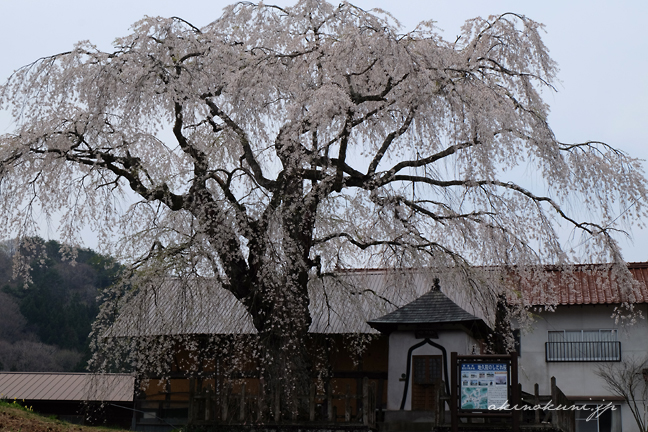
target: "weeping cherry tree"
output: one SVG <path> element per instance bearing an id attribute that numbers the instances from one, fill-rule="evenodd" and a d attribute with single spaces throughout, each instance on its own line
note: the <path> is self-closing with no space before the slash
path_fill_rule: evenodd
<path id="1" fill-rule="evenodd" d="M 614 235 L 620 224 L 645 217 L 648 198 L 640 162 L 602 142 L 560 143 L 547 122 L 549 110 L 540 93 L 554 91 L 557 69 L 540 37 L 542 25 L 514 13 L 468 20 L 457 40 L 445 41 L 429 21 L 402 35 L 397 22 L 384 11 L 367 12 L 344 1 L 338 7 L 322 1 L 303 0 L 288 8 L 246 2 L 227 7 L 221 17 L 201 29 L 179 18 L 146 18 L 135 24 L 131 35 L 115 40 L 113 52 L 104 52 L 84 41 L 70 51 L 40 59 L 17 70 L 0 89 L 0 102 L 13 113 L 15 130 L 0 137 L 0 221 L 7 237 L 34 235 L 43 216 L 58 227 L 62 242 L 80 243 L 83 228 L 97 232 L 103 250 L 130 264 L 129 276 L 212 281 L 228 291 L 246 308 L 258 336 L 258 354 L 267 376 L 289 393 L 299 370 L 310 367 L 300 348 L 310 325 L 308 285 L 345 268 L 373 267 L 459 269 L 468 276 L 473 266 L 506 268 L 508 272 L 578 261 L 613 263 L 626 272 Z M 472 294 L 497 298 L 494 286 L 469 278 Z M 570 230 L 581 246 L 578 250 L 559 242 L 559 228 Z M 541 181 L 524 181 L 525 170 Z"/>

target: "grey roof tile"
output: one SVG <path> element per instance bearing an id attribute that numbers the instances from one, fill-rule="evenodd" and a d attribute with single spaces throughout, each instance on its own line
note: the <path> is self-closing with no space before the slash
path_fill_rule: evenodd
<path id="1" fill-rule="evenodd" d="M 432 290 L 420 297 L 400 308 L 379 318 L 369 321 L 370 324 L 422 324 L 445 323 L 451 323 L 473 321 L 480 319 L 467 312 L 452 301 L 443 292 L 436 290 Z"/>

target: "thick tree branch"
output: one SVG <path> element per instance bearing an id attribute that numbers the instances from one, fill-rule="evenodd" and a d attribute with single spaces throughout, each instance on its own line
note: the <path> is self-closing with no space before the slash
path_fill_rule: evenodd
<path id="1" fill-rule="evenodd" d="M 370 164 L 367 171 L 367 176 L 373 176 L 377 168 L 385 154 L 394 140 L 399 137 L 403 135 L 409 128 L 414 118 L 416 111 L 416 107 L 412 107 L 409 112 L 403 124 L 399 129 L 388 134 L 380 148 L 377 152 Z"/>
<path id="2" fill-rule="evenodd" d="M 479 141 L 473 139 L 473 141 L 456 144 L 449 147 L 442 151 L 421 159 L 401 161 L 396 164 L 384 174 L 380 178 L 377 183 L 380 184 L 384 181 L 405 168 L 411 167 L 413 168 L 425 166 L 447 157 L 455 153 L 460 150 L 474 146 L 479 144 Z"/>
<path id="3" fill-rule="evenodd" d="M 213 102 L 209 98 L 205 98 L 205 102 L 209 107 L 212 115 L 217 116 L 231 129 L 235 132 L 239 139 L 239 142 L 243 150 L 243 154 L 247 162 L 255 176 L 255 181 L 263 187 L 268 189 L 272 189 L 276 187 L 276 182 L 265 177 L 261 168 L 252 149 L 249 141 L 247 135 L 244 130 Z"/>
<path id="4" fill-rule="evenodd" d="M 118 177 L 125 178 L 131 189 L 148 201 L 157 200 L 161 201 L 172 210 L 179 210 L 185 207 L 185 197 L 172 192 L 166 183 L 162 183 L 155 186 L 145 186 L 137 175 L 138 171 L 142 170 L 141 162 L 137 158 L 131 157 L 116 156 L 108 153 L 89 150 L 76 152 L 72 151 L 65 151 L 54 148 L 50 148 L 30 147 L 29 152 L 36 154 L 53 154 L 68 161 L 94 168 L 101 167 L 105 168 Z"/>

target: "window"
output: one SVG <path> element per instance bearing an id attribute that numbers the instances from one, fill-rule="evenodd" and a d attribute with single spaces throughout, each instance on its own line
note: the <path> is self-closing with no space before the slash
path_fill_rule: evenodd
<path id="1" fill-rule="evenodd" d="M 587 410 L 577 411 L 575 413 L 576 426 L 575 429 L 576 432 L 621 432 L 621 417 L 620 413 L 621 407 L 620 405 L 614 405 L 615 410 L 607 409 L 605 403 L 598 406 L 600 414 L 596 413 L 597 407 L 596 405 L 586 405 Z M 588 419 L 594 412 L 595 414 L 588 421 Z"/>
<path id="2" fill-rule="evenodd" d="M 549 331 L 546 346 L 546 361 L 550 362 L 569 361 L 620 361 L 621 352 L 616 329 L 601 329 L 597 330 L 575 330 Z"/>
<path id="3" fill-rule="evenodd" d="M 413 379 L 415 384 L 425 385 L 432 384 L 436 384 L 441 380 L 442 372 L 442 365 L 441 356 L 413 356 L 413 370 L 414 374 Z"/>

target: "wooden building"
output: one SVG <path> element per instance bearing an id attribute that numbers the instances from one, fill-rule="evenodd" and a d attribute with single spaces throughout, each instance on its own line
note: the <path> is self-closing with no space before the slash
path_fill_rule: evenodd
<path id="1" fill-rule="evenodd" d="M 429 273 L 414 271 L 365 270 L 348 272 L 338 277 L 311 284 L 310 309 L 312 320 L 307 349 L 312 360 L 314 372 L 306 397 L 301 398 L 297 415 L 283 406 L 264 406 L 264 400 L 258 396 L 264 387 L 254 360 L 233 356 L 256 332 L 242 305 L 228 292 L 216 286 L 195 283 L 183 286 L 169 279 L 150 290 L 142 290 L 138 297 L 130 301 L 106 337 L 137 338 L 168 341 L 166 351 L 171 353 L 168 370 L 162 375 L 143 370 L 137 392 L 135 425 L 140 430 L 155 430 L 168 425 L 179 426 L 189 422 L 195 425 L 291 422 L 344 423 L 351 425 L 373 425 L 383 420 L 388 401 L 388 366 L 389 336 L 369 326 L 366 321 L 385 315 L 423 295 L 433 287 L 434 279 Z M 188 349 L 191 345 L 201 352 L 200 360 Z"/>
<path id="2" fill-rule="evenodd" d="M 148 290 L 144 289 L 128 303 L 106 337 L 168 340 L 163 352 L 150 352 L 150 356 L 168 355 L 170 369 L 161 376 L 150 370 L 141 371 L 136 401 L 135 427 L 139 430 L 156 430 L 190 423 L 196 425 L 290 424 L 331 425 L 364 428 L 380 426 L 385 430 L 398 430 L 399 425 L 438 426 L 447 410 L 451 369 L 447 359 L 452 351 L 462 355 L 480 354 L 494 321 L 497 299 L 468 297 L 461 278 L 445 275 L 435 284 L 438 274 L 428 271 L 354 270 L 309 285 L 312 322 L 307 349 L 312 355 L 315 373 L 304 389 L 297 412 L 280 404 L 268 407 L 259 395 L 265 387 L 253 360 L 234 359 L 232 346 L 254 336 L 255 330 L 243 306 L 230 293 L 214 285 L 193 283 L 183 287 L 169 279 Z M 598 431 L 636 430 L 627 406 L 596 378 L 596 366 L 621 361 L 621 353 L 648 356 L 645 319 L 628 328 L 609 316 L 632 294 L 638 310 L 644 311 L 648 296 L 648 263 L 630 264 L 633 281 L 614 287 L 604 266 L 577 266 L 566 273 L 544 268 L 544 287 L 519 279 L 516 285 L 501 288 L 510 301 L 520 301 L 533 310 L 537 322 L 520 330 L 520 383 L 528 401 L 554 395 L 581 405 L 615 402 L 620 410 L 597 423 Z M 567 354 L 556 351 L 556 346 L 589 346 L 610 347 L 610 355 Z M 580 417 L 561 420 L 562 424 L 575 424 L 575 432 L 588 430 L 592 424 Z M 495 285 L 502 281 L 500 272 L 484 269 L 484 279 Z M 535 413 L 537 428 L 546 423 L 547 413 Z M 533 309 L 553 298 L 555 312 L 547 308 Z M 198 357 L 185 347 L 192 346 L 202 354 Z M 572 340 L 577 331 L 588 340 Z"/>

